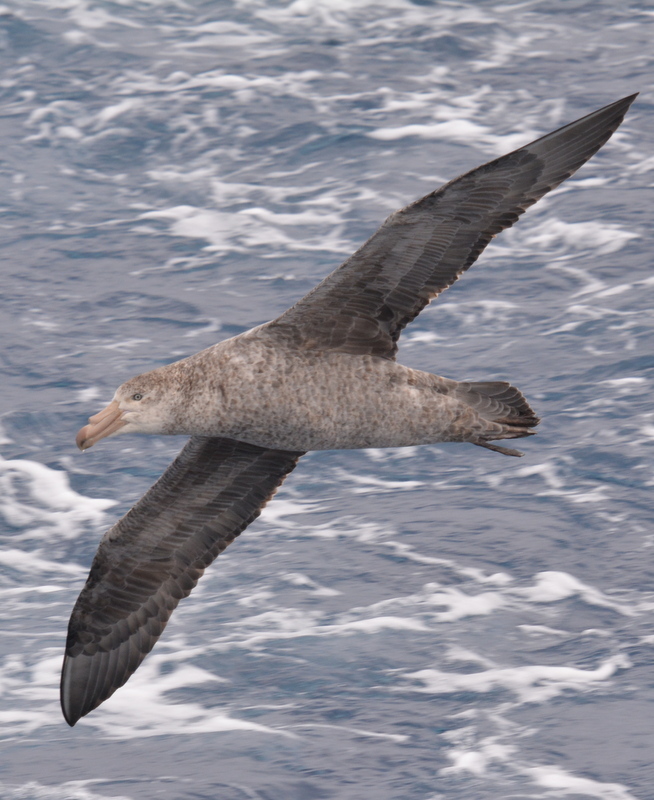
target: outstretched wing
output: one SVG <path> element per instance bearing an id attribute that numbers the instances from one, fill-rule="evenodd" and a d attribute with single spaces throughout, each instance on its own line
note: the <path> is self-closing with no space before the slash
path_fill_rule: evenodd
<path id="1" fill-rule="evenodd" d="M 294 306 L 265 327 L 270 334 L 286 337 L 301 347 L 394 358 L 400 333 L 428 303 L 458 279 L 475 261 L 494 236 L 514 223 L 525 210 L 571 175 L 604 145 L 620 124 L 634 99 L 634 94 L 586 116 L 517 150 L 467 173 L 389 217 L 375 234 L 350 258 Z"/>
<path id="2" fill-rule="evenodd" d="M 125 683 L 157 641 L 177 603 L 191 592 L 207 566 L 255 519 L 303 453 L 268 449 L 224 438 L 192 437 L 174 462 L 141 500 L 103 536 L 86 583 L 71 614 L 61 682 L 61 705 L 66 720 L 71 726 Z"/>

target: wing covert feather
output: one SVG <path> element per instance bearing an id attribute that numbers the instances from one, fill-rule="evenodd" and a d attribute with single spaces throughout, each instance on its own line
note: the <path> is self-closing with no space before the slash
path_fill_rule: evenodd
<path id="1" fill-rule="evenodd" d="M 302 347 L 395 358 L 400 331 L 433 299 L 452 284 L 472 265 L 495 235 L 514 224 L 525 210 L 571 175 L 602 147 L 621 123 L 636 95 L 632 95 L 588 115 L 515 151 L 472 170 L 390 216 L 370 239 L 344 263 L 294 306 L 266 326 L 270 334 L 290 339 Z"/>
<path id="2" fill-rule="evenodd" d="M 157 641 L 177 603 L 191 592 L 206 567 L 255 519 L 303 453 L 266 449 L 229 439 L 209 437 L 192 437 L 174 462 L 135 506 L 103 536 L 85 585 L 71 614 L 61 682 L 61 702 L 64 715 L 70 726 L 105 700 L 128 679 Z"/>

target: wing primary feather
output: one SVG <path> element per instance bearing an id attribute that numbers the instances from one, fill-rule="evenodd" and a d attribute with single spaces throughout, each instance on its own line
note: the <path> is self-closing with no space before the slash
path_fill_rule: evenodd
<path id="1" fill-rule="evenodd" d="M 397 351 L 397 341 L 404 327 L 415 318 L 426 305 L 456 281 L 477 259 L 494 236 L 515 223 L 524 211 L 570 176 L 602 147 L 621 123 L 637 94 L 633 94 L 546 135 L 523 147 L 472 170 L 390 216 L 373 236 L 343 264 L 294 306 L 265 327 L 270 335 L 290 340 L 299 346 L 393 359 Z"/>
<path id="2" fill-rule="evenodd" d="M 303 453 L 262 448 L 232 440 L 214 437 L 192 437 L 175 461 L 141 500 L 103 536 L 87 581 L 71 614 L 61 682 L 61 704 L 65 719 L 71 726 L 125 683 L 157 641 L 177 603 L 191 592 L 207 566 L 255 519 Z"/>

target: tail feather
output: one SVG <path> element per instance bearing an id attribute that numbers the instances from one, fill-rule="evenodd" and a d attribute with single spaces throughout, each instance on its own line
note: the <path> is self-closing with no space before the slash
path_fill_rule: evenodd
<path id="1" fill-rule="evenodd" d="M 489 423 L 487 429 L 480 432 L 475 439 L 470 439 L 472 443 L 505 455 L 522 456 L 523 452 L 490 444 L 491 440 L 520 438 L 536 434 L 531 428 L 537 426 L 540 421 L 519 389 L 506 382 L 497 382 L 463 382 L 458 384 L 457 393 L 463 396 L 466 402 L 478 413 L 481 418 Z"/>
<path id="2" fill-rule="evenodd" d="M 494 421 L 525 427 L 535 427 L 540 421 L 519 389 L 504 381 L 495 382 L 459 382 L 458 391 L 465 393 L 467 402 L 485 418 Z"/>

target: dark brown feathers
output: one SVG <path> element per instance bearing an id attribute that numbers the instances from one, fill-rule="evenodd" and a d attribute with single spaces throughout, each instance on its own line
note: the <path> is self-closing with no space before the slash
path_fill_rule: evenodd
<path id="1" fill-rule="evenodd" d="M 208 565 L 259 515 L 261 510 L 297 462 L 302 453 L 265 449 L 231 439 L 193 437 L 158 481 L 130 511 L 105 534 L 93 562 L 89 576 L 70 618 L 61 685 L 61 701 L 65 719 L 71 725 L 106 699 L 128 679 L 154 645 L 179 601 L 190 593 Z"/>
<path id="2" fill-rule="evenodd" d="M 472 265 L 495 235 L 514 224 L 525 210 L 571 175 L 603 146 L 620 124 L 636 95 L 632 95 L 592 113 L 515 151 L 471 171 L 390 216 L 373 236 L 343 264 L 294 306 L 268 325 L 271 333 L 287 337 L 301 346 L 394 359 L 400 333 L 428 303 L 452 284 Z"/>

